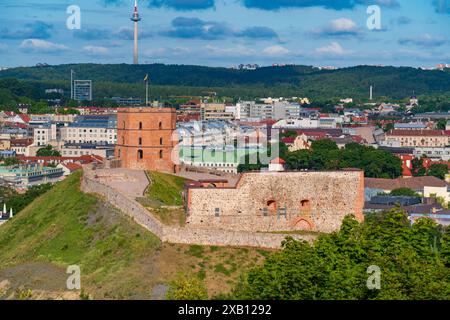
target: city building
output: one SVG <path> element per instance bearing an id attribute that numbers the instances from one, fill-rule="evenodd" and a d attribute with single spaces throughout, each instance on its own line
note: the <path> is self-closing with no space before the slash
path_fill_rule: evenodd
<path id="1" fill-rule="evenodd" d="M 435 147 L 437 148 L 429 147 L 418 147 L 413 149 L 413 154 L 416 158 L 420 158 L 424 156 L 428 158 L 433 160 L 450 161 L 450 147 Z"/>
<path id="2" fill-rule="evenodd" d="M 226 105 L 223 103 L 202 103 L 201 106 L 201 120 L 203 121 L 216 120 L 233 120 L 234 118 L 234 114 L 226 111 Z"/>
<path id="3" fill-rule="evenodd" d="M 117 140 L 117 115 L 87 115 L 85 116 L 77 116 L 74 122 L 68 124 L 60 129 L 61 131 L 61 139 L 63 143 L 74 144 L 108 145 L 115 145 Z"/>
<path id="4" fill-rule="evenodd" d="M 61 168 L 45 167 L 41 165 L 35 164 L 30 165 L 23 165 L 7 167 L 0 167 L 0 179 L 16 187 L 22 187 L 26 188 L 35 185 L 45 183 L 50 183 L 55 182 L 60 180 L 63 175 L 63 171 Z"/>
<path id="5" fill-rule="evenodd" d="M 90 80 L 73 80 L 73 100 L 80 101 L 92 101 L 92 81 Z"/>
<path id="6" fill-rule="evenodd" d="M 435 177 L 429 176 L 425 176 L 423 177 L 416 177 L 389 179 L 365 178 L 365 195 L 366 201 L 370 201 L 373 197 L 378 195 L 381 193 L 389 193 L 393 190 L 401 188 L 407 188 L 414 191 L 423 197 L 443 198 L 445 202 L 450 202 L 450 194 L 448 190 L 448 186 L 446 182 Z"/>
<path id="7" fill-rule="evenodd" d="M 25 138 L 27 139 L 11 139 L 10 144 L 11 150 L 16 151 L 14 152 L 18 155 L 24 155 L 28 156 L 32 155 L 33 151 L 33 139 Z"/>
<path id="8" fill-rule="evenodd" d="M 57 131 L 57 125 L 55 124 L 50 124 L 46 125 L 40 125 L 36 127 L 32 128 L 33 132 L 33 137 L 34 145 L 37 146 L 46 146 L 50 144 L 51 142 L 55 142 L 58 140 Z"/>
<path id="9" fill-rule="evenodd" d="M 60 148 L 60 152 L 63 157 L 69 157 L 92 156 L 96 156 L 101 158 L 110 159 L 114 157 L 115 146 L 110 144 L 104 145 L 99 144 L 83 143 L 64 143 Z"/>
<path id="10" fill-rule="evenodd" d="M 127 98 L 117 97 L 113 97 L 109 100 L 111 100 L 117 104 L 119 106 L 137 106 L 142 105 L 142 99 L 140 98 L 135 98 L 131 97 Z"/>
<path id="11" fill-rule="evenodd" d="M 391 144 L 394 146 L 396 145 L 400 147 L 446 147 L 450 145 L 450 135 L 446 131 L 434 130 L 398 130 L 394 129 L 386 133 L 385 137 L 385 141 L 388 145 Z"/>

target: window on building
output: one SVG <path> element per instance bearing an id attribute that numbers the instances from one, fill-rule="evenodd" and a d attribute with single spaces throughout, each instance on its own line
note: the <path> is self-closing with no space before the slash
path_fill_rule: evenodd
<path id="1" fill-rule="evenodd" d="M 139 145 L 142 145 L 142 138 L 140 136 L 139 141 Z"/>
<path id="2" fill-rule="evenodd" d="M 126 127 L 126 124 L 124 120 L 123 122 L 123 129 L 127 128 Z"/>
<path id="3" fill-rule="evenodd" d="M 161 136 L 160 141 L 160 145 L 163 145 L 163 138 Z"/>
<path id="4" fill-rule="evenodd" d="M 143 129 L 143 125 L 142 122 L 139 122 L 139 130 L 142 130 Z"/>
<path id="5" fill-rule="evenodd" d="M 267 205 L 266 205 L 269 212 L 270 213 L 276 213 L 277 209 L 277 204 L 275 200 L 269 200 L 268 202 L 267 200 Z"/>
<path id="6" fill-rule="evenodd" d="M 162 128 L 162 122 L 159 122 L 159 130 L 163 129 Z"/>
<path id="7" fill-rule="evenodd" d="M 143 159 L 143 150 L 138 150 L 138 159 L 141 160 Z"/>
<path id="8" fill-rule="evenodd" d="M 215 217 L 220 217 L 220 208 L 215 208 Z"/>
<path id="9" fill-rule="evenodd" d="M 159 158 L 162 159 L 163 157 L 163 150 L 160 150 L 159 153 Z"/>
<path id="10" fill-rule="evenodd" d="M 309 200 L 302 200 L 300 204 L 300 211 L 303 212 L 307 212 L 311 210 L 311 201 Z"/>

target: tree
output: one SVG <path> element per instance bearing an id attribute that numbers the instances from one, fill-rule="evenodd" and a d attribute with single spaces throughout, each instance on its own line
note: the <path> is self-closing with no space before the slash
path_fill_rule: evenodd
<path id="1" fill-rule="evenodd" d="M 166 296 L 167 300 L 207 300 L 208 296 L 206 288 L 203 282 L 199 278 L 195 277 L 189 277 L 185 275 L 179 275 L 178 278 L 171 282 L 169 290 Z"/>
<path id="2" fill-rule="evenodd" d="M 438 178 L 444 180 L 447 174 L 449 173 L 448 166 L 447 164 L 432 164 L 429 169 L 428 171 L 428 175 L 431 176 L 437 177 Z"/>
<path id="3" fill-rule="evenodd" d="M 398 196 L 415 197 L 422 197 L 413 190 L 408 188 L 399 188 L 391 191 L 389 195 L 394 196 Z"/>
<path id="4" fill-rule="evenodd" d="M 447 120 L 445 119 L 439 119 L 436 125 L 437 129 L 440 130 L 446 130 Z"/>
<path id="5" fill-rule="evenodd" d="M 430 219 L 419 219 L 412 227 L 406 213 L 398 208 L 381 213 L 368 215 L 363 223 L 359 223 L 351 215 L 345 218 L 339 231 L 331 234 L 321 235 L 313 244 L 288 238 L 282 244 L 283 250 L 269 255 L 262 266 L 254 267 L 244 275 L 235 288 L 231 298 L 257 300 L 297 300 L 301 299 L 322 300 L 348 299 L 353 300 L 389 300 L 394 299 L 409 300 L 438 299 L 447 300 L 450 293 L 449 242 L 449 229 L 444 230 Z M 382 284 L 380 290 L 372 290 L 367 287 L 368 273 L 368 266 L 378 266 L 382 273 Z"/>
<path id="6" fill-rule="evenodd" d="M 59 157 L 62 155 L 58 151 L 53 149 L 53 146 L 49 145 L 45 147 L 38 150 L 36 154 L 37 156 L 41 157 L 48 156 Z"/>
<path id="7" fill-rule="evenodd" d="M 14 157 L 7 157 L 9 158 L 5 158 L 4 157 L 2 166 L 11 166 L 20 164 L 21 162 L 18 158 Z"/>

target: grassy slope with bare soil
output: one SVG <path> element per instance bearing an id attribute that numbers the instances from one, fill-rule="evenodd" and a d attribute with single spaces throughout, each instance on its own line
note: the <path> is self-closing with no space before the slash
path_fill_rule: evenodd
<path id="1" fill-rule="evenodd" d="M 94 196 L 82 193 L 79 187 L 81 173 L 76 173 L 36 200 L 10 221 L 0 227 L 0 298 L 78 298 L 80 293 L 68 292 L 65 288 L 67 276 L 65 272 L 68 265 L 80 265 L 82 274 L 82 289 L 96 299 L 140 299 L 161 298 L 161 293 L 156 296 L 151 292 L 154 287 L 160 288 L 175 278 L 179 272 L 196 276 L 205 281 L 210 297 L 230 290 L 242 271 L 263 261 L 266 251 L 243 248 L 223 248 L 162 244 L 154 235 L 134 223 L 127 217 Z"/>

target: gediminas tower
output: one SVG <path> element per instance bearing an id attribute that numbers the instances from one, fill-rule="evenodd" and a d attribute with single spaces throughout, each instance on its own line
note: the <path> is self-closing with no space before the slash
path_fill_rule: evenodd
<path id="1" fill-rule="evenodd" d="M 172 152 L 177 143 L 176 139 L 173 135 L 176 129 L 176 110 L 172 108 L 144 107 L 131 107 L 127 108 L 119 108 L 117 115 L 117 143 L 115 151 L 115 158 L 120 161 L 120 167 L 125 168 L 139 170 L 162 171 L 160 172 L 174 173 L 178 172 L 179 168 L 172 160 Z"/>

